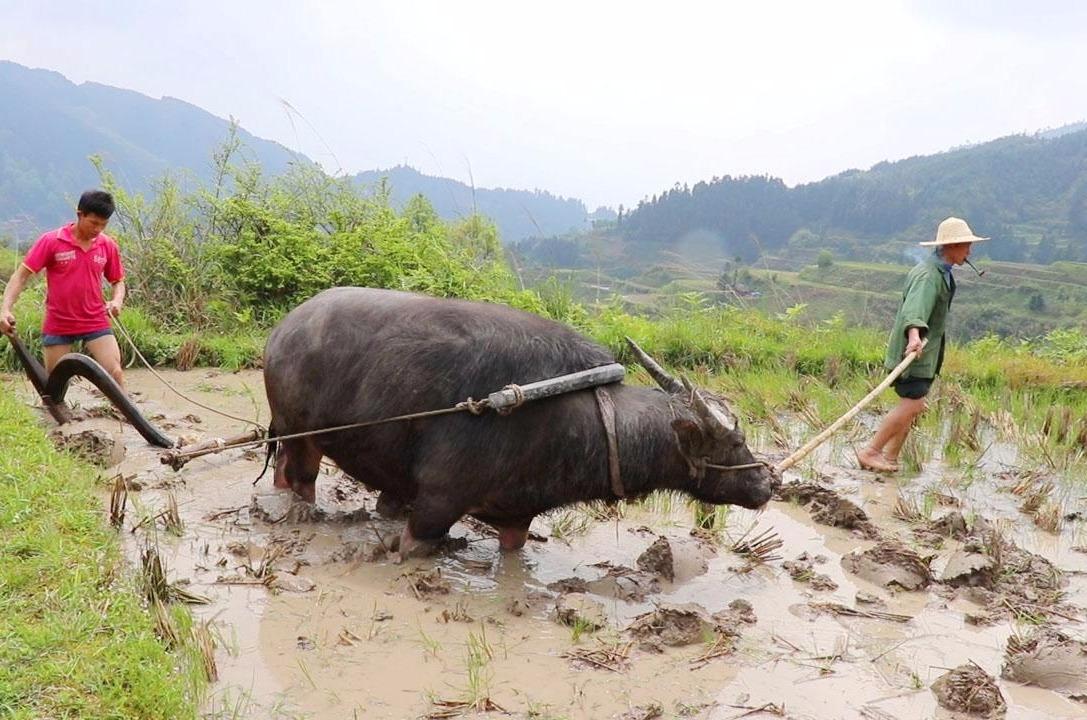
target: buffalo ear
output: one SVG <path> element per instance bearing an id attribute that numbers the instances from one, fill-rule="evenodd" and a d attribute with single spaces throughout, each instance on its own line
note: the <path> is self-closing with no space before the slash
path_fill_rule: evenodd
<path id="1" fill-rule="evenodd" d="M 705 435 L 701 424 L 693 420 L 681 418 L 677 418 L 672 421 L 671 425 L 680 443 L 681 448 L 688 450 L 699 447 L 705 442 Z"/>

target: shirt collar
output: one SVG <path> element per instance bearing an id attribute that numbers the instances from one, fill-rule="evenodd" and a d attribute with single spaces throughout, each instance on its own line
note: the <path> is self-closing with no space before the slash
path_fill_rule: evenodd
<path id="1" fill-rule="evenodd" d="M 933 262 L 940 270 L 944 275 L 951 273 L 953 266 L 951 263 L 947 263 L 937 249 L 933 253 L 931 257 Z"/>
<path id="2" fill-rule="evenodd" d="M 74 236 L 73 230 L 75 222 L 73 222 L 61 227 L 57 234 L 58 239 L 78 247 L 79 243 Z M 97 235 L 91 240 L 90 247 L 93 247 L 101 241 L 102 235 Z"/>

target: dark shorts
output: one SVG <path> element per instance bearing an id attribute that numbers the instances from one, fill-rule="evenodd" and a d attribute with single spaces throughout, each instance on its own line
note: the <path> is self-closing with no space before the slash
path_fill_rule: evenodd
<path id="1" fill-rule="evenodd" d="M 42 336 L 42 346 L 71 345 L 79 341 L 87 342 L 104 336 L 113 334 L 112 329 L 107 328 L 100 330 L 84 334 L 72 335 L 52 335 L 46 334 Z"/>
<path id="2" fill-rule="evenodd" d="M 910 378 L 899 378 L 894 382 L 893 387 L 896 393 L 900 398 L 917 399 L 924 398 L 929 392 L 934 379 Z"/>

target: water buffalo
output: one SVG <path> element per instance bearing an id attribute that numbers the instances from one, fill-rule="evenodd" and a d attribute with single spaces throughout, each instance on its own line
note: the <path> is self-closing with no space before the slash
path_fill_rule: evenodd
<path id="1" fill-rule="evenodd" d="M 512 382 L 524 384 L 615 362 L 611 353 L 565 325 L 501 305 L 437 298 L 381 289 L 335 288 L 320 293 L 291 311 L 272 331 L 264 351 L 264 375 L 273 434 L 284 435 L 447 407 L 468 397 L 480 398 Z M 321 457 L 330 457 L 345 473 L 382 493 L 381 500 L 411 504 L 411 514 L 400 540 L 400 555 L 427 547 L 467 513 L 496 527 L 503 550 L 522 547 L 532 518 L 551 509 L 581 501 L 618 499 L 609 472 L 609 444 L 594 391 L 583 390 L 525 404 L 509 415 L 460 413 L 285 440 L 275 449 L 274 483 L 312 501 Z M 665 390 L 612 383 L 605 389 L 613 402 L 621 487 L 626 496 L 640 496 L 658 489 L 679 490 L 707 503 L 762 507 L 770 498 L 775 477 L 762 465 L 733 470 L 708 467 L 752 464 L 754 459 L 731 411 L 722 399 L 704 391 L 686 388 L 643 355 L 643 360 Z"/>

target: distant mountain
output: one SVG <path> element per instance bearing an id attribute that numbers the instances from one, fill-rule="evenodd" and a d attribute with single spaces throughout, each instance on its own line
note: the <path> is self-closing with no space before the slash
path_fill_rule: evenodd
<path id="1" fill-rule="evenodd" d="M 524 244 L 517 251 L 544 264 L 556 256 L 568 259 L 576 249 L 584 266 L 594 265 L 589 246 L 621 246 L 625 248 L 616 263 L 644 264 L 663 252 L 692 259 L 694 251 L 702 257 L 750 260 L 767 255 L 796 256 L 825 249 L 842 258 L 899 261 L 907 247 L 931 236 L 938 222 L 951 214 L 966 218 L 977 233 L 993 238 L 978 247 L 978 253 L 995 259 L 1045 264 L 1058 260 L 1087 261 L 1087 126 L 1080 124 L 1029 135 L 1015 135 L 938 154 L 879 163 L 867 170 L 850 170 L 823 180 L 790 188 L 779 179 L 766 176 L 724 177 L 673 188 L 639 203 L 634 209 L 618 218 L 613 228 L 596 229 L 579 251 L 565 238 Z"/>
<path id="2" fill-rule="evenodd" d="M 67 222 L 80 192 L 98 184 L 98 176 L 87 157 L 97 154 L 127 189 L 143 190 L 166 172 L 190 171 L 196 178 L 210 178 L 213 151 L 226 140 L 230 122 L 173 97 L 157 100 L 139 93 L 90 82 L 76 85 L 55 71 L 28 68 L 8 61 L 0 61 L 0 225 L 26 232 Z M 238 129 L 248 157 L 260 163 L 268 173 L 279 174 L 300 157 L 283 146 Z"/>
<path id="3" fill-rule="evenodd" d="M 390 169 L 361 172 L 354 177 L 361 183 L 370 187 L 386 179 L 394 203 L 401 205 L 416 194 L 422 194 L 429 200 L 441 217 L 449 219 L 461 217 L 476 211 L 494 220 L 505 243 L 516 242 L 526 238 L 554 236 L 589 229 L 589 217 L 584 203 L 576 199 L 559 197 L 545 191 L 528 191 L 497 188 L 493 189 L 475 188 L 455 180 L 425 175 L 410 167 L 401 165 Z"/>
<path id="4" fill-rule="evenodd" d="M 213 152 L 227 139 L 230 122 L 175 98 L 154 99 L 136 92 L 89 82 L 77 85 L 58 73 L 0 60 L 0 235 L 26 236 L 69 220 L 77 196 L 100 180 L 88 157 L 97 154 L 126 190 L 144 191 L 167 172 L 206 181 L 211 177 Z M 387 178 L 393 201 L 402 203 L 419 192 L 428 197 L 441 217 L 451 220 L 476 210 L 494 219 L 507 243 L 532 236 L 562 234 L 589 227 L 588 214 L 583 202 L 540 191 L 472 188 L 457 181 L 427 176 L 405 166 L 386 170 L 359 173 L 358 182 L 371 184 Z M 293 162 L 313 162 L 279 144 L 238 129 L 245 157 L 260 164 L 268 175 L 281 174 Z"/>

